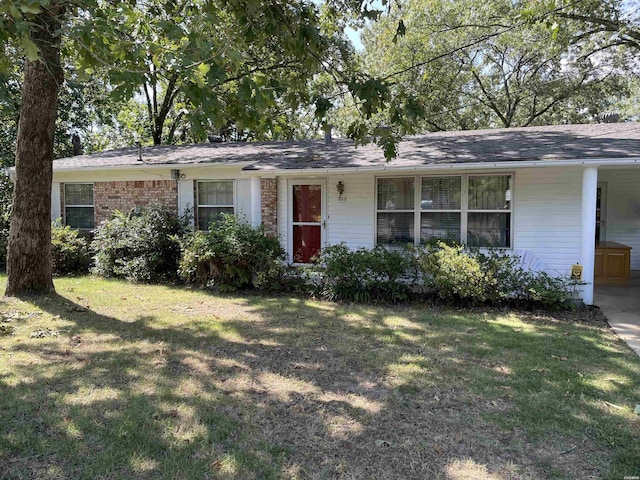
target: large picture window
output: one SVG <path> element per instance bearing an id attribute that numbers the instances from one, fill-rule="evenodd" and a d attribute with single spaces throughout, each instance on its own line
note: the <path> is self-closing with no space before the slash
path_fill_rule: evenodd
<path id="1" fill-rule="evenodd" d="M 197 225 L 200 230 L 207 230 L 211 221 L 215 220 L 223 213 L 234 213 L 234 180 L 217 180 L 215 181 L 201 181 L 197 182 Z"/>
<path id="2" fill-rule="evenodd" d="M 73 228 L 82 229 L 93 229 L 95 225 L 94 214 L 94 207 L 93 184 L 64 184 L 64 218 L 65 224 Z"/>
<path id="3" fill-rule="evenodd" d="M 508 175 L 467 175 L 378 178 L 376 206 L 377 218 L 377 243 L 384 244 L 420 242 L 424 243 L 434 239 L 453 240 L 465 243 L 471 246 L 511 248 L 511 202 L 512 176 Z"/>

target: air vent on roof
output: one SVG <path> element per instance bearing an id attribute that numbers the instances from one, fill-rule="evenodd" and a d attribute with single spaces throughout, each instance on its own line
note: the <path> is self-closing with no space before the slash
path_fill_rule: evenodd
<path id="1" fill-rule="evenodd" d="M 324 143 L 329 145 L 332 141 L 332 131 L 333 125 L 327 124 L 323 127 L 324 131 Z"/>

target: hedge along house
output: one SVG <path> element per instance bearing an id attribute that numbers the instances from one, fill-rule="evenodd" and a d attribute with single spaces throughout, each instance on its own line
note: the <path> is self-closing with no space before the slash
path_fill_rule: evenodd
<path id="1" fill-rule="evenodd" d="M 433 237 L 454 238 L 473 246 L 489 246 L 526 252 L 540 260 L 549 274 L 569 275 L 572 264 L 582 264 L 584 285 L 581 295 L 587 304 L 593 303 L 593 282 L 625 282 L 631 269 L 640 270 L 640 205 L 640 123 L 555 126 L 433 133 L 403 140 L 397 158 L 388 163 L 375 145 L 356 148 L 348 140 L 253 143 L 223 143 L 124 149 L 54 160 L 52 217 L 74 227 L 92 229 L 109 216 L 112 209 L 126 210 L 156 201 L 168 205 L 178 213 L 193 211 L 195 228 L 206 229 L 210 218 L 221 212 L 234 212 L 279 237 L 291 263 L 306 263 L 322 247 L 343 242 L 353 248 L 400 242 L 422 242 Z"/>

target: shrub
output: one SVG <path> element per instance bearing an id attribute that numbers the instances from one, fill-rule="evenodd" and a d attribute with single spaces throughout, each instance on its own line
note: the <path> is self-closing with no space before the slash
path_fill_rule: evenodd
<path id="1" fill-rule="evenodd" d="M 517 291 L 516 300 L 521 306 L 532 308 L 543 308 L 555 310 L 568 309 L 572 309 L 576 307 L 574 300 L 573 290 L 575 285 L 571 279 L 567 277 L 555 277 L 543 272 L 523 272 L 521 285 Z"/>
<path id="2" fill-rule="evenodd" d="M 181 237 L 188 231 L 188 217 L 178 217 L 169 207 L 158 204 L 153 204 L 128 213 L 115 211 L 110 219 L 104 222 L 97 228 L 91 248 L 95 253 L 94 273 L 107 277 L 121 277 L 140 282 L 156 282 L 176 279 L 180 254 Z"/>
<path id="3" fill-rule="evenodd" d="M 461 246 L 451 246 L 439 241 L 435 246 L 425 246 L 419 251 L 418 260 L 423 276 L 425 286 L 435 297 L 447 302 L 460 302 L 475 304 L 508 305 L 531 308 L 565 309 L 574 307 L 572 289 L 573 285 L 568 278 L 551 276 L 544 272 L 531 271 L 521 268 L 519 257 L 510 255 L 501 250 L 489 250 L 483 253 L 477 249 L 466 250 Z"/>
<path id="4" fill-rule="evenodd" d="M 452 246 L 439 242 L 435 247 L 427 246 L 420 250 L 418 260 L 423 276 L 423 281 L 426 288 L 439 299 L 449 302 L 457 300 L 463 300 L 472 303 L 483 303 L 487 298 L 487 284 L 489 280 L 479 260 L 467 253 L 462 245 Z"/>
<path id="5" fill-rule="evenodd" d="M 277 238 L 266 235 L 263 228 L 255 228 L 232 215 L 222 214 L 219 220 L 212 222 L 208 232 L 196 232 L 188 237 L 183 245 L 183 253 L 179 271 L 181 277 L 189 284 L 219 288 L 228 291 L 249 287 L 253 287 L 262 291 L 279 289 L 284 271 L 285 253 Z"/>
<path id="6" fill-rule="evenodd" d="M 62 226 L 60 219 L 52 224 L 51 242 L 52 250 L 52 269 L 54 275 L 74 274 L 87 273 L 91 262 L 87 240 L 78 230 L 72 229 L 68 226 Z"/>
<path id="7" fill-rule="evenodd" d="M 327 299 L 334 300 L 373 303 L 377 302 L 396 303 L 407 299 L 416 282 L 417 266 L 412 247 L 397 249 L 388 249 L 382 246 L 377 246 L 372 249 L 361 248 L 352 251 L 343 243 L 325 248 L 317 260 L 317 264 L 308 268 L 306 274 L 309 279 L 315 294 Z"/>

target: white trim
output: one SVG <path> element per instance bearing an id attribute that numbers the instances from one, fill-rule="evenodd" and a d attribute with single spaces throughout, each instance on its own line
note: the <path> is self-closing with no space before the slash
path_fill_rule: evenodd
<path id="1" fill-rule="evenodd" d="M 240 175 L 254 175 L 263 177 L 270 176 L 286 176 L 330 174 L 359 173 L 398 172 L 440 170 L 440 171 L 453 170 L 510 170 L 521 168 L 532 168 L 581 166 L 622 167 L 632 165 L 640 165 L 640 156 L 630 158 L 597 158 L 591 159 L 557 160 L 514 161 L 496 162 L 470 162 L 431 164 L 404 166 L 394 165 L 394 162 L 402 162 L 402 158 L 393 159 L 388 166 L 330 168 L 284 169 L 246 170 L 241 171 Z M 254 164 L 259 162 L 250 162 Z"/>
<path id="2" fill-rule="evenodd" d="M 602 157 L 587 159 L 544 160 L 544 159 L 537 160 L 494 162 L 469 162 L 430 164 L 407 166 L 394 165 L 394 162 L 402 162 L 402 156 L 391 161 L 389 165 L 370 167 L 350 167 L 338 168 L 334 167 L 297 169 L 271 169 L 241 170 L 240 175 L 264 177 L 311 175 L 321 174 L 368 173 L 396 171 L 443 170 L 473 170 L 510 169 L 527 168 L 581 166 L 610 167 L 640 165 L 640 157 L 616 157 L 610 158 Z M 259 160 L 228 163 L 203 162 L 194 164 L 169 163 L 98 166 L 94 165 L 67 167 L 56 167 L 54 160 L 53 173 L 95 170 L 137 170 L 154 169 L 158 170 L 179 168 L 179 170 L 211 167 L 218 168 L 244 168 L 259 163 Z M 15 175 L 15 166 L 8 169 L 10 176 Z"/>
<path id="3" fill-rule="evenodd" d="M 181 170 L 188 169 L 212 167 L 221 168 L 242 168 L 256 164 L 258 161 L 243 161 L 230 163 L 226 162 L 204 162 L 188 164 L 176 163 L 145 163 L 121 165 L 92 165 L 80 166 L 56 167 L 54 159 L 53 166 L 53 173 L 64 172 L 85 171 L 90 170 L 94 171 L 99 170 L 145 170 L 149 169 L 158 170 L 169 170 L 168 178 L 171 178 L 170 170 L 177 169 Z M 15 173 L 15 167 L 9 167 L 9 173 Z"/>
<path id="4" fill-rule="evenodd" d="M 327 194 L 326 196 L 327 184 L 326 179 L 322 178 L 298 178 L 287 180 L 287 247 L 287 254 L 291 265 L 304 265 L 304 264 L 294 262 L 293 251 L 293 229 L 294 223 L 297 225 L 319 225 L 321 233 L 321 250 L 327 246 Z M 321 222 L 293 222 L 293 185 L 321 185 Z"/>

